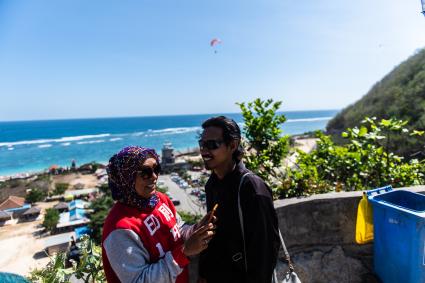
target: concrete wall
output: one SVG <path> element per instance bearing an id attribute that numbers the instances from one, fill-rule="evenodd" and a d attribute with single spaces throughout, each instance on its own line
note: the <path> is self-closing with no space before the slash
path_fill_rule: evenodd
<path id="1" fill-rule="evenodd" d="M 357 214 L 357 207 L 363 192 L 342 192 L 324 194 L 301 198 L 286 199 L 275 201 L 275 207 L 278 215 L 280 229 L 294 264 L 296 271 L 303 283 L 328 283 L 333 282 L 338 283 L 379 282 L 373 273 L 373 244 L 359 245 L 355 243 L 355 229 Z M 197 258 L 193 258 L 190 266 L 191 282 L 196 282 Z M 278 278 L 282 279 L 287 267 L 285 263 L 278 261 Z M 425 192 L 425 186 L 403 188 L 414 192 Z M 283 250 L 279 256 L 284 257 Z"/>

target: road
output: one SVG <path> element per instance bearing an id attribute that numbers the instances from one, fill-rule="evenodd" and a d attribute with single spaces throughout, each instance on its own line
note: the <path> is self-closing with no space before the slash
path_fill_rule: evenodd
<path id="1" fill-rule="evenodd" d="M 199 214 L 204 215 L 206 212 L 205 208 L 203 208 L 201 203 L 199 202 L 197 197 L 190 195 L 190 189 L 183 189 L 178 186 L 175 182 L 171 180 L 170 175 L 161 175 L 158 180 L 162 180 L 170 193 L 172 198 L 180 200 L 180 205 L 176 205 L 177 211 L 182 211 L 189 212 L 193 214 Z"/>

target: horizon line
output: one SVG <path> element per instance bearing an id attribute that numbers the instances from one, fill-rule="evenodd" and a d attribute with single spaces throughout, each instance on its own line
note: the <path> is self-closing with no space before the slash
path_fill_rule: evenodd
<path id="1" fill-rule="evenodd" d="M 85 120 L 108 119 L 115 119 L 138 118 L 162 117 L 190 116 L 210 115 L 237 114 L 243 114 L 240 112 L 223 112 L 219 113 L 204 113 L 184 114 L 152 115 L 128 116 L 111 116 L 107 117 L 103 116 L 99 117 L 84 117 L 62 118 L 40 119 L 35 119 L 29 120 L 25 119 L 19 120 L 0 120 L 0 123 L 23 122 L 35 122 L 52 121 L 75 120 Z M 296 110 L 280 111 L 276 111 L 276 113 L 287 113 L 296 112 L 319 111 L 339 111 L 343 108 L 339 109 L 314 109 Z"/>

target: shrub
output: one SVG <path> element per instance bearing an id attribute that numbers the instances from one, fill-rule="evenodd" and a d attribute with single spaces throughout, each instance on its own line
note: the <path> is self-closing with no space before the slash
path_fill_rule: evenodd
<path id="1" fill-rule="evenodd" d="M 278 197 L 290 197 L 330 191 L 340 191 L 365 190 L 391 184 L 394 187 L 411 186 L 425 183 L 425 163 L 417 160 L 405 161 L 391 151 L 388 145 L 393 135 L 403 135 L 407 137 L 423 135 L 423 132 L 415 130 L 411 131 L 404 127 L 408 122 L 394 119 L 384 120 L 377 122 L 375 118 L 365 118 L 362 122 L 362 126 L 346 130 L 342 135 L 348 142 L 342 146 L 335 145 L 330 137 L 318 132 L 317 135 L 319 139 L 316 149 L 309 154 L 299 152 L 296 168 L 288 169 L 285 176 L 283 176 L 279 187 L 275 188 L 275 192 Z"/>
<path id="2" fill-rule="evenodd" d="M 101 247 L 93 243 L 93 241 L 87 236 L 83 236 L 79 250 L 81 251 L 79 263 L 73 262 L 72 267 L 66 269 L 66 263 L 67 257 L 66 253 L 60 253 L 51 258 L 50 261 L 45 268 L 33 270 L 27 278 L 32 282 L 69 283 L 72 275 L 84 282 L 106 282 L 105 274 L 104 274 L 101 255 Z"/>
<path id="3" fill-rule="evenodd" d="M 47 230 L 51 232 L 55 229 L 57 224 L 58 224 L 60 216 L 59 217 L 59 213 L 56 209 L 52 208 L 48 208 L 45 215 L 44 220 L 42 224 Z"/>
<path id="4" fill-rule="evenodd" d="M 37 188 L 32 188 L 34 189 L 31 189 L 27 192 L 25 200 L 27 201 L 25 202 L 32 203 L 30 204 L 37 202 L 42 201 L 45 197 L 46 196 L 44 192 L 43 192 Z"/>

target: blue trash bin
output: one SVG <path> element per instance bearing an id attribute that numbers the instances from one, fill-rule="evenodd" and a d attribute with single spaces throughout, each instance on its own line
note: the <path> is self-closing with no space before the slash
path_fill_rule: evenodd
<path id="1" fill-rule="evenodd" d="M 379 278 L 385 283 L 414 283 L 425 282 L 425 248 L 424 244 L 425 238 L 425 195 L 402 190 L 394 190 L 388 186 L 366 192 L 373 207 L 374 235 L 374 269 Z"/>
<path id="2" fill-rule="evenodd" d="M 4 272 L 0 272 L 0 282 L 3 283 L 28 283 L 30 282 L 23 277 L 19 275 L 12 273 Z"/>

